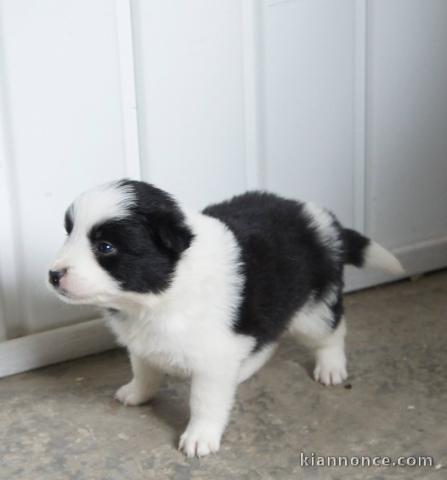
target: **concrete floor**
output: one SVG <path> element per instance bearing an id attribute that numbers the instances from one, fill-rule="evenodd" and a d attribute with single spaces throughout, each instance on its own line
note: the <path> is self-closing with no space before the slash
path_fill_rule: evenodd
<path id="1" fill-rule="evenodd" d="M 273 360 L 257 375 L 239 388 L 236 404 L 219 454 L 201 459 L 186 459 L 176 449 L 177 439 L 187 421 L 187 384 L 170 378 L 156 400 L 142 407 L 123 407 L 112 399 L 115 389 L 128 380 L 130 373 L 125 352 L 115 351 L 62 364 L 0 380 L 0 479 L 46 480 L 203 479 L 224 480 L 233 479 L 424 479 L 447 478 L 447 323 L 447 271 L 417 279 L 347 295 L 346 302 L 349 329 L 348 344 L 350 377 L 346 386 L 326 388 L 314 383 L 309 376 L 310 358 L 290 339 L 286 340 Z M 434 457 L 436 467 L 422 469 L 406 467 L 334 468 L 300 467 L 301 451 L 318 455 L 378 455 L 382 456 L 427 455 Z"/>

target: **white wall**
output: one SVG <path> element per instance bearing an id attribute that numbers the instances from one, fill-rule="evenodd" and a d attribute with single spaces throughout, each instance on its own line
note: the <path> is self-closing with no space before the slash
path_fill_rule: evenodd
<path id="1" fill-rule="evenodd" d="M 344 223 L 366 232 L 400 254 L 410 274 L 447 266 L 447 56 L 447 1 L 435 0 L 187 0 L 0 0 L 0 339 L 10 339 L 0 345 L 0 375 L 13 372 L 14 361 L 3 371 L 2 362 L 11 355 L 11 348 L 31 352 L 21 369 L 95 351 L 110 344 L 99 322 L 82 323 L 86 327 L 64 327 L 93 317 L 96 312 L 62 305 L 43 286 L 47 267 L 63 240 L 62 215 L 74 195 L 94 184 L 125 175 L 138 176 L 172 192 L 184 203 L 197 208 L 251 188 L 266 188 L 294 198 L 312 199 L 334 210 Z M 383 275 L 347 272 L 349 289 L 386 281 Z M 51 354 L 55 334 L 68 347 Z M 44 331 L 64 326 L 48 338 Z"/>

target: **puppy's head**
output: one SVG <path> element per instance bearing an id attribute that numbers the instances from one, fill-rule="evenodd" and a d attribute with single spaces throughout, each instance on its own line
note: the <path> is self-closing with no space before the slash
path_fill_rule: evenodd
<path id="1" fill-rule="evenodd" d="M 193 236 L 185 221 L 183 214 L 174 200 L 166 193 L 144 182 L 122 180 L 103 185 L 81 194 L 66 211 L 65 217 L 66 241 L 58 257 L 51 267 L 48 276 L 48 283 L 65 302 L 81 304 L 94 304 L 104 306 L 116 306 L 128 291 L 139 294 L 160 293 L 168 287 L 178 261 L 183 251 L 189 247 Z"/>

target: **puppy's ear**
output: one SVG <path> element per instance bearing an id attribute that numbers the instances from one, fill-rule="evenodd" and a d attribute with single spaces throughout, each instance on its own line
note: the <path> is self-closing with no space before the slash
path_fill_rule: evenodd
<path id="1" fill-rule="evenodd" d="M 193 234 L 188 226 L 185 222 L 185 217 L 176 202 L 170 195 L 154 186 L 145 182 L 130 180 L 123 180 L 121 185 L 132 190 L 135 195 L 134 211 L 142 217 L 142 221 L 146 225 L 153 240 L 159 248 L 174 257 L 178 257 L 182 252 L 188 248 L 193 238 Z"/>
<path id="2" fill-rule="evenodd" d="M 175 212 L 163 210 L 156 213 L 152 213 L 150 224 L 152 233 L 154 240 L 159 247 L 169 253 L 175 256 L 179 255 L 190 246 L 193 236 L 192 232 L 184 222 L 183 218 Z"/>

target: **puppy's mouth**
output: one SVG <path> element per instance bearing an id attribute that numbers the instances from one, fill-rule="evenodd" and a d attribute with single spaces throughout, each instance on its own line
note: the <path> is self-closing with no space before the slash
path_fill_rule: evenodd
<path id="1" fill-rule="evenodd" d="M 106 295 L 98 293 L 89 296 L 85 295 L 78 295 L 62 287 L 53 289 L 59 299 L 65 303 L 69 304 L 78 305 L 83 305 L 100 306 L 109 305 L 110 299 Z"/>
<path id="2" fill-rule="evenodd" d="M 78 295 L 67 289 L 64 284 L 61 285 L 60 283 L 57 285 L 52 284 L 51 281 L 47 281 L 47 286 L 59 299 L 65 303 L 76 304 L 84 304 L 91 303 L 86 296 Z"/>
<path id="3" fill-rule="evenodd" d="M 65 298 L 74 299 L 74 297 L 69 291 L 64 288 L 58 287 L 60 288 L 55 288 L 56 293 L 60 296 L 64 297 Z"/>
<path id="4" fill-rule="evenodd" d="M 73 293 L 62 287 L 53 288 L 53 289 L 56 294 L 60 299 L 66 303 L 75 304 L 85 304 L 92 303 L 85 297 L 77 296 L 73 294 Z"/>

